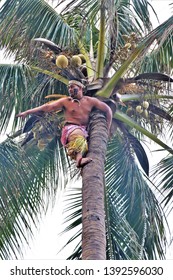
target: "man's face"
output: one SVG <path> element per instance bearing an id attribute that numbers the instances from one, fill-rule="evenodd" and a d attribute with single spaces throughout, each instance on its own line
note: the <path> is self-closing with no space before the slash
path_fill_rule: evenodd
<path id="1" fill-rule="evenodd" d="M 69 93 L 72 98 L 78 98 L 79 96 L 79 94 L 80 96 L 82 92 L 82 88 L 79 86 L 75 84 L 70 84 L 68 87 L 68 89 Z"/>

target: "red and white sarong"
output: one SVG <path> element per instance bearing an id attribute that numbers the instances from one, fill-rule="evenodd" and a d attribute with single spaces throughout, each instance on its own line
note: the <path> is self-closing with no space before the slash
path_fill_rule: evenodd
<path id="1" fill-rule="evenodd" d="M 61 139 L 61 143 L 65 146 L 67 144 L 68 140 L 68 136 L 76 129 L 80 129 L 83 133 L 84 137 L 86 138 L 88 137 L 88 133 L 86 129 L 86 126 L 82 125 L 72 124 L 68 124 L 66 125 L 62 128 Z"/>

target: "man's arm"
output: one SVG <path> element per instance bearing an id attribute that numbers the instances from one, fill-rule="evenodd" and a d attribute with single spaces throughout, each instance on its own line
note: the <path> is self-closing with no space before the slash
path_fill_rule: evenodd
<path id="1" fill-rule="evenodd" d="M 100 110 L 106 114 L 106 118 L 108 126 L 108 132 L 110 135 L 110 131 L 112 120 L 112 111 L 110 107 L 105 103 L 101 101 L 96 98 L 92 98 L 93 104 L 94 107 Z"/>
<path id="2" fill-rule="evenodd" d="M 20 113 L 16 115 L 16 117 L 20 117 L 25 118 L 27 115 L 36 113 L 41 111 L 46 112 L 52 112 L 57 110 L 62 109 L 62 108 L 64 105 L 64 100 L 67 98 L 62 98 L 57 101 L 51 102 L 53 103 L 48 103 L 41 106 L 36 107 Z"/>

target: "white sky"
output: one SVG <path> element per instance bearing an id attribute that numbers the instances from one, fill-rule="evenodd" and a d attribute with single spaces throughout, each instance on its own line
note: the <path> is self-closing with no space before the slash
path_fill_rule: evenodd
<path id="1" fill-rule="evenodd" d="M 58 252 L 62 247 L 68 240 L 67 235 L 63 235 L 59 236 L 59 234 L 63 229 L 63 225 L 62 225 L 64 217 L 62 211 L 63 213 L 62 196 L 56 201 L 56 206 L 53 211 L 49 210 L 46 216 L 42 221 L 40 225 L 40 230 L 35 232 L 35 239 L 31 242 L 29 250 L 27 247 L 24 259 L 66 259 L 72 251 L 70 246 L 69 246 L 57 255 Z M 173 6 L 172 9 L 172 13 L 169 4 L 173 2 L 173 0 L 170 1 L 166 0 L 153 0 L 151 1 L 160 19 L 160 23 L 170 17 L 173 13 Z M 173 259 L 173 248 L 168 249 L 167 258 L 169 259 Z M 156 20 L 154 20 L 154 26 L 157 26 L 158 24 Z M 0 62 L 2 63 L 2 58 Z M 57 218 L 57 213 L 59 214 Z M 1 51 L 0 54 L 1 57 Z M 71 232 L 70 235 L 71 237 Z"/>
<path id="2" fill-rule="evenodd" d="M 173 4 L 171 7 L 170 5 L 173 1 L 171 0 L 151 0 L 151 3 L 155 10 L 158 15 L 160 23 L 161 23 L 167 19 L 172 15 L 173 15 Z M 155 28 L 158 24 L 158 23 L 154 16 L 153 19 L 153 25 Z"/>

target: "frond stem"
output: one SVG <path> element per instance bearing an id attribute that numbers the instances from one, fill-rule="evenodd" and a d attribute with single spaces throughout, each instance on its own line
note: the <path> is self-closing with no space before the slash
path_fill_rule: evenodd
<path id="1" fill-rule="evenodd" d="M 104 55 L 105 43 L 105 26 L 106 22 L 105 15 L 105 10 L 104 1 L 102 1 L 100 12 L 100 24 L 99 39 L 97 52 L 97 56 L 96 73 L 96 78 L 100 78 L 103 77 L 104 63 L 104 59 L 105 53 Z"/>

